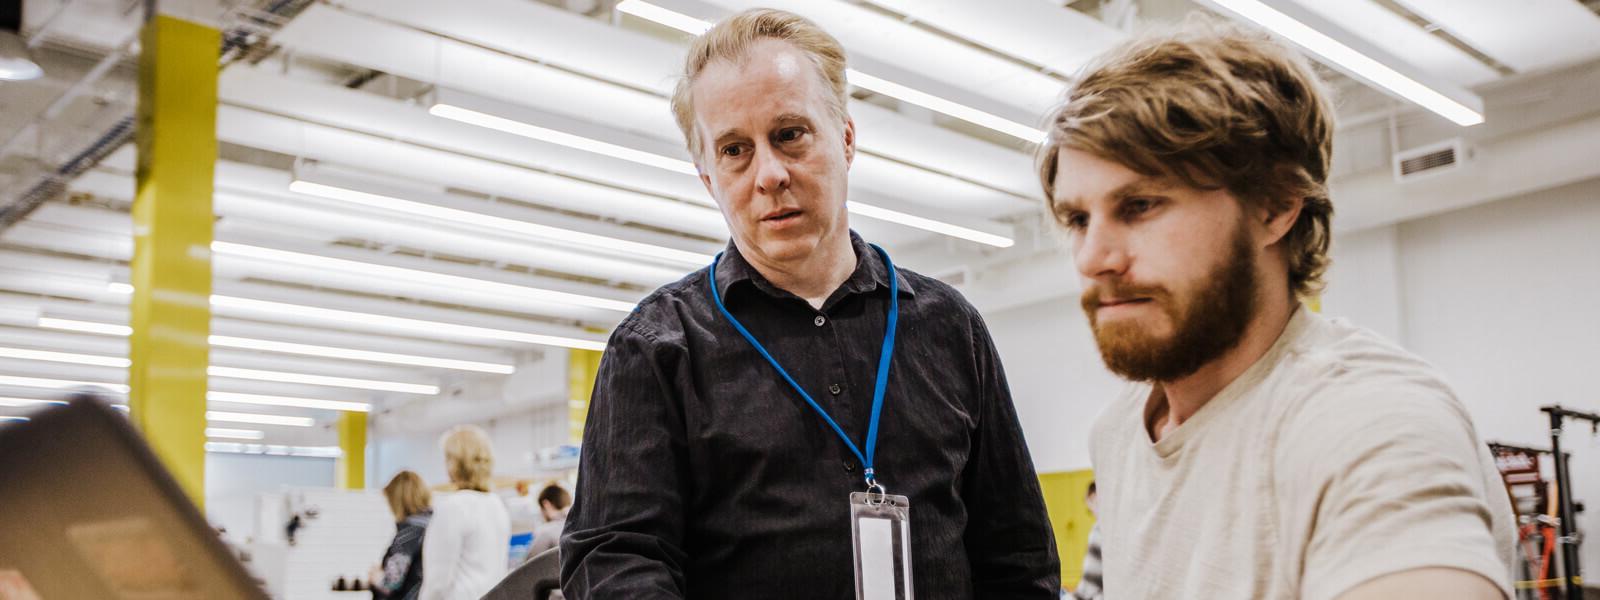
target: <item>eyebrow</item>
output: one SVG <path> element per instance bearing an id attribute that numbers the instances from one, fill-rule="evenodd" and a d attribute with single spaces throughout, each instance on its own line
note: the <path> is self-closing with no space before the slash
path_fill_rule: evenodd
<path id="1" fill-rule="evenodd" d="M 1141 178 L 1124 184 L 1112 190 L 1107 196 L 1118 201 L 1133 196 L 1166 190 L 1171 186 L 1167 184 L 1145 178 Z M 1052 200 L 1050 209 L 1056 214 L 1061 215 L 1081 210 L 1083 202 L 1081 196 L 1059 200 Z"/>
<path id="2" fill-rule="evenodd" d="M 809 124 L 811 121 L 810 117 L 797 113 L 783 113 L 772 120 L 776 124 L 804 123 Z M 741 129 L 737 127 L 733 127 L 723 131 L 713 138 L 713 147 L 720 146 L 731 138 L 745 137 Z"/>

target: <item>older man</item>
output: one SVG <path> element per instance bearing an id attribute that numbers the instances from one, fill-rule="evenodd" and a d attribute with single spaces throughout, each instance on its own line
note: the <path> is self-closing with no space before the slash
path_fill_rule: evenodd
<path id="1" fill-rule="evenodd" d="M 673 107 L 703 182 L 725 216 L 733 241 L 713 265 L 657 290 L 615 329 L 602 364 L 587 421 L 576 498 L 561 545 L 563 589 L 569 598 L 896 598 L 1007 598 L 1056 598 L 1059 564 L 1039 489 L 1000 364 L 982 319 L 956 291 L 935 280 L 895 267 L 887 254 L 851 233 L 846 215 L 847 173 L 855 152 L 855 125 L 846 111 L 845 55 L 836 40 L 805 19 L 780 11 L 758 10 L 732 16 L 693 42 Z"/>

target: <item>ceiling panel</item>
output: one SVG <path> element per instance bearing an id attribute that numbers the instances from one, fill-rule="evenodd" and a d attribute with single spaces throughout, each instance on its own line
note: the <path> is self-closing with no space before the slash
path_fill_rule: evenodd
<path id="1" fill-rule="evenodd" d="M 1565 65 L 1600 57 L 1600 17 L 1575 0 L 1396 0 L 1401 4 L 1438 25 L 1479 50 L 1519 71 L 1528 71 Z"/>

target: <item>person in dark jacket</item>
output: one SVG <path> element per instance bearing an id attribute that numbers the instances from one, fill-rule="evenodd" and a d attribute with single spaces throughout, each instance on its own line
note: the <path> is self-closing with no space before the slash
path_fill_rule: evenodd
<path id="1" fill-rule="evenodd" d="M 421 477 L 415 472 L 407 470 L 396 474 L 384 488 L 384 493 L 396 520 L 396 535 L 385 553 L 380 567 L 375 568 L 369 585 L 375 600 L 416 600 L 421 589 L 423 572 L 422 553 L 424 535 L 432 515 L 430 493 Z"/>

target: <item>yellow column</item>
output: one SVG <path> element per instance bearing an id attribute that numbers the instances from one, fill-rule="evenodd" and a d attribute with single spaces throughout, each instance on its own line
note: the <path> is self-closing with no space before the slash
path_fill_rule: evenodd
<path id="1" fill-rule="evenodd" d="M 136 193 L 132 209 L 134 240 L 131 276 L 134 292 L 130 306 L 130 417 L 190 498 L 199 506 L 204 500 L 205 421 L 211 281 L 210 246 L 213 234 L 212 192 L 217 146 L 215 131 L 220 33 L 217 29 L 159 14 L 148 21 L 142 29 L 136 138 L 138 152 Z"/>
<path id="2" fill-rule="evenodd" d="M 601 351 L 573 349 L 569 351 L 569 438 L 572 443 L 581 443 L 587 414 L 589 402 L 595 385 L 599 365 L 603 355 Z"/>
<path id="3" fill-rule="evenodd" d="M 341 454 L 336 467 L 336 482 L 338 488 L 357 490 L 365 488 L 366 479 L 365 458 L 367 435 L 367 413 L 351 411 L 342 412 L 337 426 L 339 435 Z"/>
<path id="4" fill-rule="evenodd" d="M 1082 565 L 1088 546 L 1088 536 L 1095 520 L 1094 515 L 1088 510 L 1085 497 L 1088 485 L 1095 479 L 1092 470 L 1083 470 L 1040 474 L 1041 489 L 1052 525 L 1060 562 L 1062 584 L 1069 588 L 1075 588 L 1082 577 Z"/>

